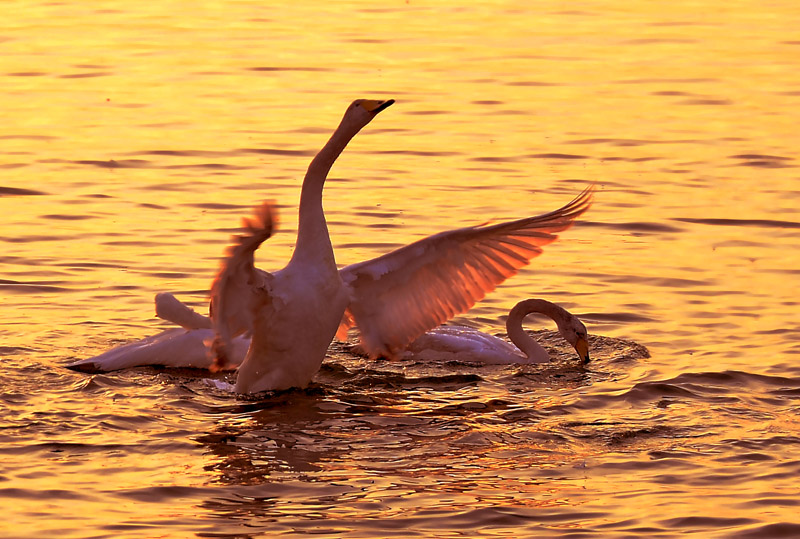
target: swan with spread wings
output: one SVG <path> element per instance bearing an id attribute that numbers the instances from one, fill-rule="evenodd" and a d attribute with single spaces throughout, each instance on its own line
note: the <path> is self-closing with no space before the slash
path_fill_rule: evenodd
<path id="1" fill-rule="evenodd" d="M 456 315 L 464 312 L 542 252 L 542 247 L 552 242 L 591 206 L 594 186 L 590 186 L 565 206 L 549 213 L 498 224 L 474 226 L 447 231 L 422 239 L 377 258 L 340 268 L 339 273 L 347 293 L 347 306 L 336 336 L 344 340 L 349 327 L 357 326 L 363 351 L 373 357 L 382 356 L 395 357 L 420 336 Z M 109 371 L 146 364 L 208 368 L 213 364 L 202 341 L 214 338 L 210 319 L 196 312 L 169 293 L 161 293 L 156 296 L 156 315 L 181 327 L 73 364 L 74 369 L 92 372 Z M 242 271 L 232 282 L 246 285 L 231 287 L 231 297 L 225 300 L 236 317 L 236 312 L 249 316 L 241 298 L 250 298 L 246 284 L 249 275 L 259 275 L 261 271 L 252 267 L 252 251 L 234 257 L 227 264 Z M 244 323 L 225 335 L 233 344 L 226 353 L 227 360 L 222 368 L 234 369 L 243 361 L 249 334 Z M 252 230 L 244 235 L 257 236 Z M 253 251 L 258 246 L 250 242 Z"/>

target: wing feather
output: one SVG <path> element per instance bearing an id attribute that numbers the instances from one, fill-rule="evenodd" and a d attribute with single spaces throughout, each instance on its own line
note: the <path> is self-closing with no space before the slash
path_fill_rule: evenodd
<path id="1" fill-rule="evenodd" d="M 359 328 L 362 348 L 373 357 L 382 355 L 392 357 L 420 335 L 470 308 L 498 285 L 514 274 L 542 252 L 542 247 L 556 240 L 557 234 L 569 228 L 577 218 L 590 207 L 594 186 L 590 186 L 565 206 L 546 214 L 504 223 L 462 228 L 434 235 L 374 259 L 342 268 L 340 273 L 351 294 L 351 302 L 340 330 L 356 324 Z"/>
<path id="2" fill-rule="evenodd" d="M 257 291 L 268 287 L 272 275 L 254 267 L 254 253 L 262 243 L 272 235 L 277 225 L 277 213 L 272 201 L 266 201 L 254 210 L 253 218 L 244 218 L 242 222 L 243 233 L 232 237 L 233 243 L 225 251 L 226 256 L 211 286 L 210 314 L 216 337 L 211 344 L 211 355 L 216 359 L 212 370 L 225 367 L 228 355 L 226 348 L 233 338 L 243 333 L 251 331 L 253 326 L 253 311 L 250 306 L 255 299 Z"/>
<path id="3" fill-rule="evenodd" d="M 158 293 L 155 297 L 155 306 L 156 316 L 163 319 L 174 323 L 188 330 L 199 329 L 209 329 L 212 327 L 210 319 L 198 313 L 187 305 L 181 302 L 170 293 Z"/>

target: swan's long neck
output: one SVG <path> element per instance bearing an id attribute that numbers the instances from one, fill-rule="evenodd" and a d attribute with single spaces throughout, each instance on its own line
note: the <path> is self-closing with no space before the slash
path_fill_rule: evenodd
<path id="1" fill-rule="evenodd" d="M 315 157 L 310 164 L 302 185 L 299 210 L 298 236 L 295 250 L 292 257 L 292 261 L 312 258 L 317 261 L 321 258 L 330 259 L 333 263 L 333 250 L 330 240 L 322 204 L 322 197 L 324 184 L 329 172 L 335 161 L 362 126 L 356 124 L 345 117 L 326 144 Z"/>
<path id="2" fill-rule="evenodd" d="M 525 332 L 522 326 L 522 321 L 528 314 L 535 313 L 543 314 L 551 318 L 558 323 L 560 319 L 564 316 L 562 308 L 545 300 L 537 299 L 529 299 L 517 303 L 510 312 L 506 322 L 507 334 L 510 340 L 533 362 L 545 362 L 550 360 L 549 353 L 529 335 Z"/>

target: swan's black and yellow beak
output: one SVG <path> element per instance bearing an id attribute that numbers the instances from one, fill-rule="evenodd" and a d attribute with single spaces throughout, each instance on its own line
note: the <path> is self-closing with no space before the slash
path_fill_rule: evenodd
<path id="1" fill-rule="evenodd" d="M 575 345 L 575 349 L 581 359 L 583 364 L 588 364 L 590 361 L 588 342 L 586 338 L 579 338 Z"/>
<path id="2" fill-rule="evenodd" d="M 381 111 L 387 108 L 395 102 L 395 99 L 383 100 L 368 100 L 366 99 L 361 101 L 361 106 L 365 108 L 369 112 L 373 114 L 377 114 Z"/>

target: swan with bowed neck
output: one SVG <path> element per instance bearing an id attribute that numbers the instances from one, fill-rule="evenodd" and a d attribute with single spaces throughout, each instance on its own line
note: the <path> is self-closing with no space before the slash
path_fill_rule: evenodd
<path id="1" fill-rule="evenodd" d="M 522 364 L 547 362 L 551 360 L 548 352 L 523 330 L 522 323 L 527 315 L 533 313 L 543 314 L 555 321 L 561 336 L 575 349 L 583 364 L 590 362 L 586 327 L 579 319 L 558 305 L 542 299 L 527 299 L 518 303 L 511 309 L 506 323 L 507 335 L 515 346 L 500 338 L 464 326 L 441 326 L 419 337 L 401 354 L 404 359 L 471 362 L 483 364 Z"/>

